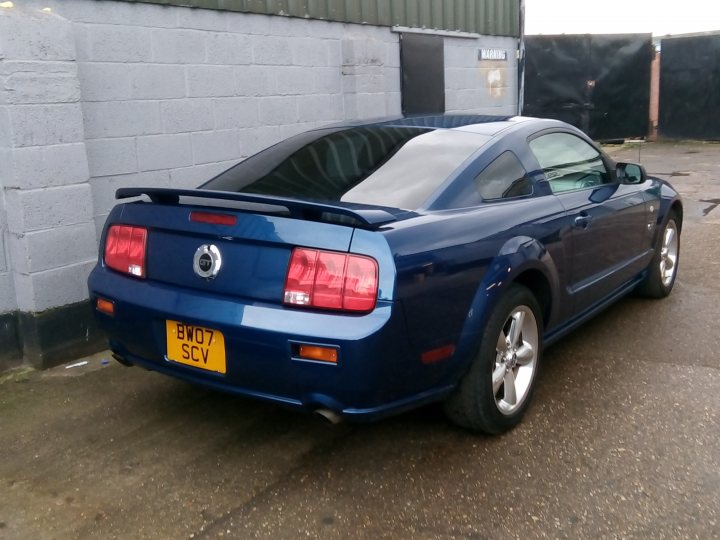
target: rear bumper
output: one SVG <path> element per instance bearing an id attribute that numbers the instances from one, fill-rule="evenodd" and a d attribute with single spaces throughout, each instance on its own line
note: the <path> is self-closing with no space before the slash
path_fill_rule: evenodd
<path id="1" fill-rule="evenodd" d="M 311 410 L 325 407 L 348 417 L 369 420 L 442 398 L 451 388 L 433 388 L 423 383 L 423 366 L 410 348 L 401 310 L 393 309 L 393 302 L 381 301 L 371 314 L 354 316 L 289 309 L 278 305 L 214 296 L 201 292 L 142 281 L 120 275 L 99 266 L 92 271 L 89 281 L 91 301 L 99 296 L 115 303 L 114 317 L 96 311 L 98 323 L 106 333 L 113 351 L 132 363 L 191 382 L 223 391 L 278 403 L 287 406 Z M 167 360 L 165 320 L 176 320 L 221 331 L 225 338 L 227 373 L 221 375 Z M 292 342 L 299 342 L 338 347 L 338 365 L 300 360 L 292 356 Z"/>

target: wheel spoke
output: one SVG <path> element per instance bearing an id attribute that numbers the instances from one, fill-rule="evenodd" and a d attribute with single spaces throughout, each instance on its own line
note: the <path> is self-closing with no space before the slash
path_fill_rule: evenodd
<path id="1" fill-rule="evenodd" d="M 523 342 L 522 346 L 517 350 L 517 365 L 524 366 L 528 364 L 533 360 L 534 356 L 534 350 L 532 346 L 527 342 Z"/>
<path id="2" fill-rule="evenodd" d="M 497 343 L 496 346 L 496 351 L 500 353 L 503 353 L 507 351 L 508 347 L 507 339 L 503 332 L 501 331 L 498 337 Z"/>
<path id="3" fill-rule="evenodd" d="M 515 382 L 515 378 L 514 374 L 512 370 L 508 370 L 505 374 L 504 379 L 504 383 L 503 387 L 504 391 L 504 401 L 511 405 L 515 405 L 517 401 Z"/>
<path id="4" fill-rule="evenodd" d="M 511 345 L 515 345 L 519 343 L 519 339 L 521 334 L 524 321 L 525 315 L 524 311 L 519 311 L 512 315 L 512 320 L 508 334 L 508 338 Z"/>
<path id="5" fill-rule="evenodd" d="M 505 366 L 501 364 L 493 370 L 492 377 L 493 395 L 497 395 L 498 392 L 503 383 L 505 376 L 506 370 Z"/>
<path id="6" fill-rule="evenodd" d="M 665 236 L 663 244 L 666 247 L 670 246 L 675 234 L 674 228 L 668 227 L 665 232 Z"/>

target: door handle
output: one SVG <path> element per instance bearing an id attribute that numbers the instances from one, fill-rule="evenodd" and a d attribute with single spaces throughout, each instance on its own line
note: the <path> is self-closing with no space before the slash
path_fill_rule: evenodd
<path id="1" fill-rule="evenodd" d="M 586 229 L 589 227 L 591 220 L 592 222 L 592 217 L 583 211 L 579 216 L 575 218 L 574 222 L 575 226 L 579 228 Z"/>

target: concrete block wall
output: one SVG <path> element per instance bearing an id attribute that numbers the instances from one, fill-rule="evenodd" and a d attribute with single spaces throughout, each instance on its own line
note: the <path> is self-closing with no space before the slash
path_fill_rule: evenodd
<path id="1" fill-rule="evenodd" d="M 478 39 L 469 39 L 446 37 L 444 43 L 445 64 L 446 112 L 500 115 L 513 115 L 518 113 L 518 86 L 517 39 L 506 37 L 483 36 Z M 503 61 L 478 60 L 479 48 L 504 49 L 507 54 L 507 60 Z"/>
<path id="2" fill-rule="evenodd" d="M 77 68 L 72 24 L 53 13 L 24 9 L 3 9 L 0 13 L 0 135 L 2 201 L 4 206 L 0 213 L 0 228 L 3 238 L 0 262 L 0 313 L 16 309 L 25 312 L 41 312 L 53 307 L 79 302 L 87 298 L 85 280 L 96 258 L 96 241 Z"/>
<path id="3" fill-rule="evenodd" d="M 37 8 L 47 7 L 72 22 L 77 52 L 77 62 L 94 217 L 98 234 L 113 203 L 113 193 L 120 186 L 144 185 L 194 187 L 247 156 L 298 132 L 349 118 L 381 116 L 400 113 L 399 37 L 388 28 L 351 25 L 322 21 L 110 1 L 66 0 L 39 0 L 24 3 Z"/>
<path id="4" fill-rule="evenodd" d="M 6 206 L 2 181 L 2 175 L 0 175 L 0 314 L 17 310 L 17 303 L 15 295 L 13 277 L 9 265 L 9 244 L 8 246 L 9 234 L 7 220 Z M 0 153 L 0 162 L 6 161 L 6 153 Z"/>

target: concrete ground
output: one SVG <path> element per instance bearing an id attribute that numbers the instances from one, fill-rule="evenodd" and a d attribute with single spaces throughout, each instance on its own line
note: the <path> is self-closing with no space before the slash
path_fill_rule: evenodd
<path id="1" fill-rule="evenodd" d="M 194 387 L 154 373 L 103 362 L 107 354 L 91 357 L 86 366 L 5 375 L 0 387 L 0 538 L 350 538 L 720 538 L 720 215 L 720 144 L 643 144 L 641 158 L 649 171 L 669 177 L 685 196 L 686 211 L 679 276 L 673 295 L 661 302 L 629 297 L 546 351 L 533 405 L 520 427 L 501 437 L 476 436 L 450 426 L 439 407 L 429 407 L 371 425 L 325 425 L 316 418 Z M 617 159 L 637 161 L 638 144 L 608 149 Z"/>

